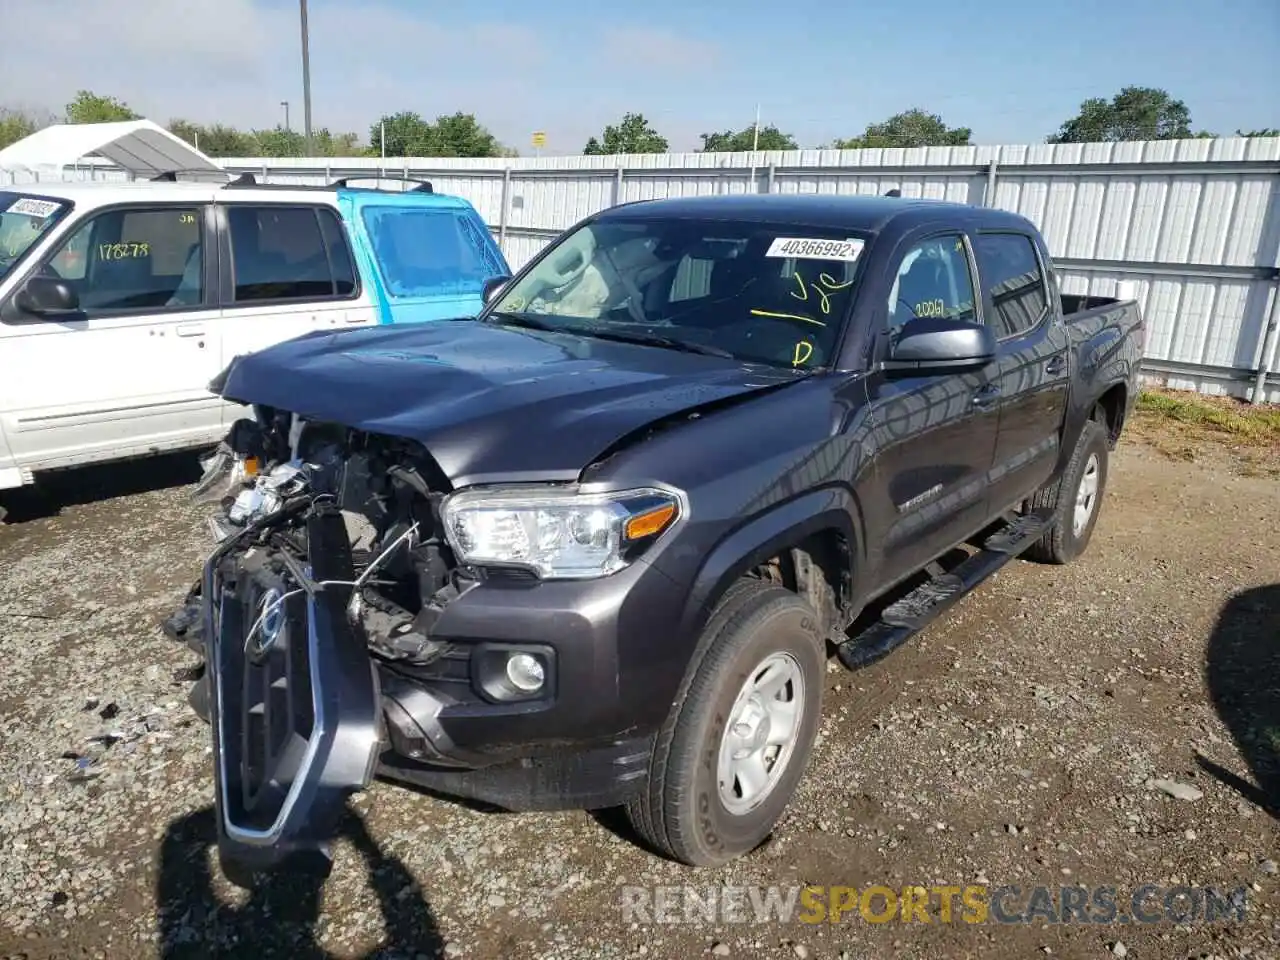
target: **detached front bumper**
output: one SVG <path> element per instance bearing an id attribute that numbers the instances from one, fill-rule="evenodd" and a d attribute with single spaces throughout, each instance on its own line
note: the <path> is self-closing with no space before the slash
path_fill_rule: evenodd
<path id="1" fill-rule="evenodd" d="M 511 810 L 604 808 L 624 802 L 644 782 L 654 733 L 665 717 L 683 664 L 651 654 L 674 636 L 674 585 L 662 572 L 640 562 L 604 580 L 548 582 L 494 580 L 478 584 L 447 604 L 432 634 L 449 645 L 446 653 L 431 664 L 413 666 L 372 657 L 345 617 L 350 589 L 330 586 L 308 592 L 289 569 L 262 550 L 238 555 L 225 544 L 207 563 L 196 620 L 189 611 L 172 619 L 165 630 L 205 657 L 207 669 L 192 694 L 192 705 L 212 723 L 221 853 L 226 858 L 260 867 L 275 866 L 293 854 L 325 849 L 350 794 L 367 786 L 374 774 Z M 349 542 L 340 514 L 320 511 L 308 518 L 308 542 L 316 546 L 304 574 L 311 582 L 352 580 Z M 510 651 L 539 651 L 549 668 L 546 690 L 536 698 L 504 703 L 487 694 L 488 680 Z M 283 615 L 244 641 L 272 598 L 283 596 Z"/>
<path id="2" fill-rule="evenodd" d="M 276 867 L 293 856 L 325 851 L 350 794 L 371 782 L 381 741 L 378 682 L 366 651 L 347 622 L 344 612 L 351 588 L 329 587 L 308 593 L 288 571 L 270 562 L 241 563 L 223 546 L 206 563 L 203 584 L 208 716 L 213 736 L 215 795 L 221 856 L 253 868 Z M 308 518 L 307 531 L 313 557 L 306 575 L 313 581 L 352 581 L 353 575 L 344 525 L 338 512 L 317 511 Z M 269 623 L 245 642 L 250 630 L 259 619 Z"/>

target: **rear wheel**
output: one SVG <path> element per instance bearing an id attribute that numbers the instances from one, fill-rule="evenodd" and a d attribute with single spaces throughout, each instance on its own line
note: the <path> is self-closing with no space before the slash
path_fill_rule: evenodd
<path id="1" fill-rule="evenodd" d="M 1085 423 L 1070 461 L 1060 477 L 1033 495 L 1029 504 L 1032 510 L 1052 508 L 1054 517 L 1053 524 L 1043 538 L 1026 551 L 1026 558 L 1046 563 L 1067 564 L 1085 552 L 1096 524 L 1106 484 L 1108 468 L 1108 433 L 1105 424 L 1093 418 Z"/>
<path id="2" fill-rule="evenodd" d="M 813 608 L 794 593 L 763 581 L 743 580 L 727 593 L 703 632 L 701 659 L 684 684 L 654 746 L 646 787 L 628 806 L 628 816 L 638 833 L 657 850 L 686 864 L 717 866 L 749 852 L 766 839 L 796 788 L 807 764 L 819 723 L 825 670 L 825 649 Z"/>

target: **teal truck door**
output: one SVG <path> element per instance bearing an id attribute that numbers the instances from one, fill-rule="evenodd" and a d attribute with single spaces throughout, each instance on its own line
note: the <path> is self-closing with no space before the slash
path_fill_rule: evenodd
<path id="1" fill-rule="evenodd" d="M 510 268 L 480 216 L 468 202 L 459 197 L 414 191 L 402 193 L 371 190 L 345 189 L 339 191 L 339 204 L 352 234 L 364 272 L 372 274 L 371 285 L 380 300 L 380 323 L 402 323 L 475 316 L 483 306 L 482 291 L 489 278 L 511 275 Z"/>

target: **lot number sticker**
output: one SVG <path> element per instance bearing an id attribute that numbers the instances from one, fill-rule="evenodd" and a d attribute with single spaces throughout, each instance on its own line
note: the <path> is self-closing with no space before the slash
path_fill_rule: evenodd
<path id="1" fill-rule="evenodd" d="M 778 237 L 773 240 L 765 255 L 771 258 L 795 258 L 855 262 L 860 255 L 865 243 L 858 239 L 834 240 L 815 238 L 802 238 Z"/>
<path id="2" fill-rule="evenodd" d="M 42 219 L 51 216 L 59 209 L 59 203 L 31 198 L 20 198 L 9 206 L 4 212 L 20 214 Z"/>

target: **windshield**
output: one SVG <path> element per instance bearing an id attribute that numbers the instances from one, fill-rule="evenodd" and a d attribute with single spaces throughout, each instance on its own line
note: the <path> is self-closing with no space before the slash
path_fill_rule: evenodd
<path id="1" fill-rule="evenodd" d="M 801 368 L 829 364 L 834 358 L 841 327 L 858 281 L 858 262 L 866 240 L 847 231 L 743 221 L 657 218 L 650 220 L 631 219 L 590 223 L 567 235 L 495 301 L 486 322 L 536 325 L 588 336 L 647 340 L 663 346 L 694 348 L 743 360 Z"/>
<path id="2" fill-rule="evenodd" d="M 491 244 L 486 244 L 484 234 L 487 229 L 477 216 L 463 209 L 369 206 L 364 208 L 363 219 L 388 291 L 393 297 L 448 296 L 480 295 L 487 280 L 507 272 L 493 255 Z"/>
<path id="3" fill-rule="evenodd" d="M 0 191 L 0 281 L 4 278 L 12 268 L 23 256 L 70 208 L 70 203 L 9 192 Z"/>

